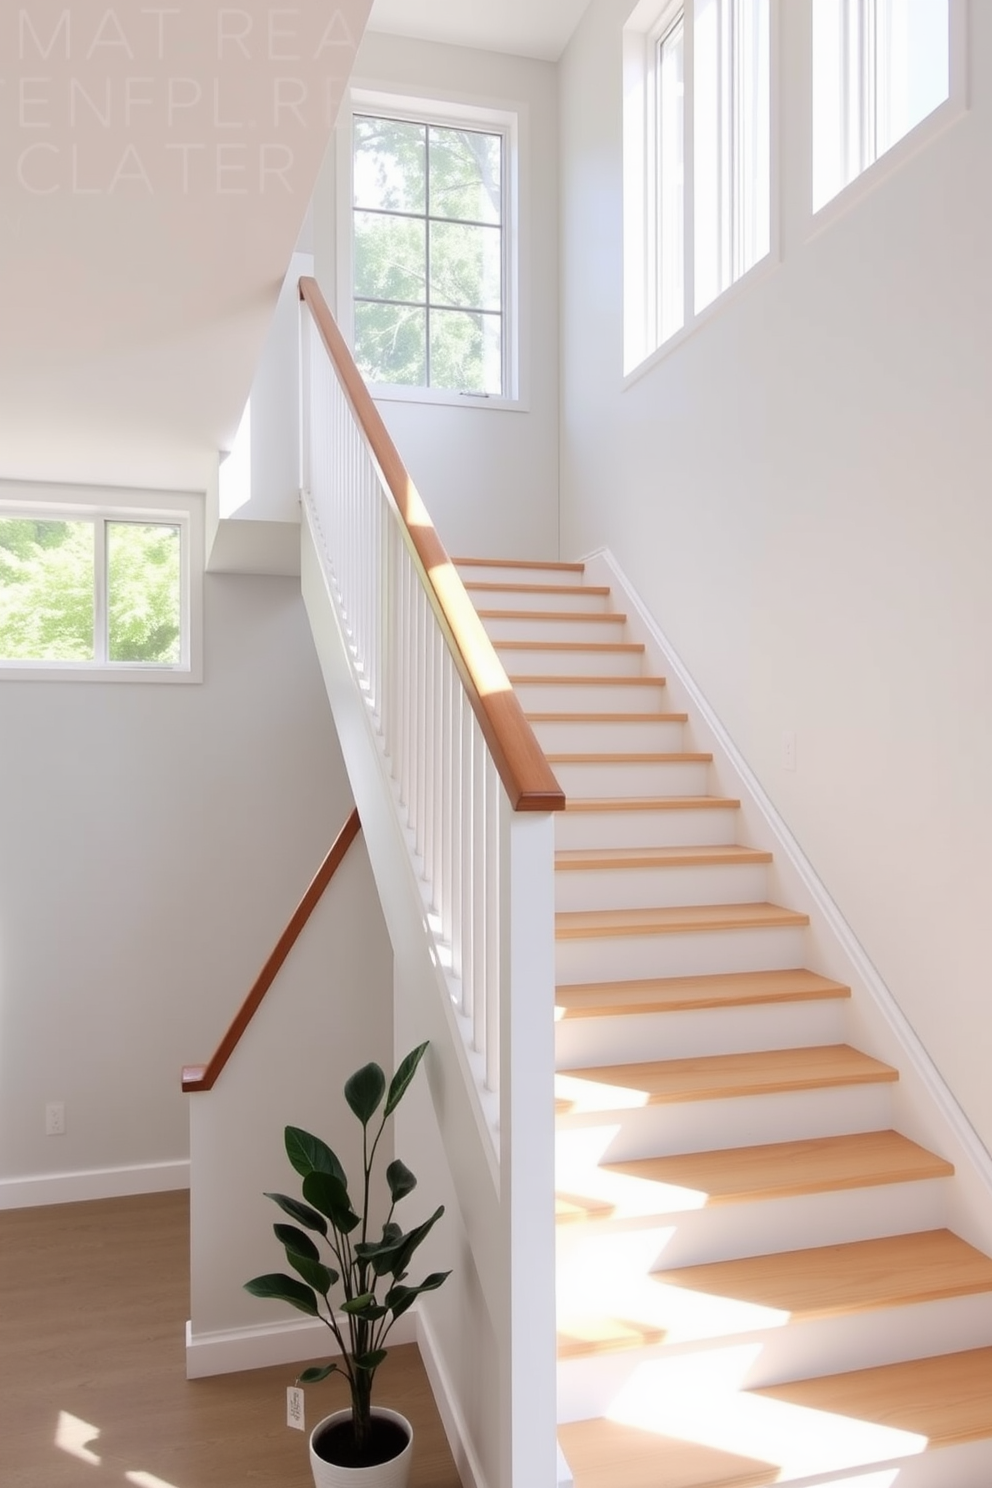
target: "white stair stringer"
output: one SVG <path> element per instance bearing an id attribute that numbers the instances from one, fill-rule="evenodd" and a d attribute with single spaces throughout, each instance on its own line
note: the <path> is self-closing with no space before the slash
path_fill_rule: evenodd
<path id="1" fill-rule="evenodd" d="M 992 1388 L 992 1164 L 786 829 L 607 553 L 560 575 L 560 614 L 589 612 L 574 589 L 582 581 L 628 618 L 609 632 L 617 646 L 546 644 L 581 622 L 551 619 L 556 597 L 542 575 L 539 607 L 525 588 L 534 570 L 493 566 L 503 585 L 498 599 L 476 597 L 481 608 L 501 611 L 493 633 L 515 639 L 502 658 L 569 799 L 556 822 L 559 1016 L 556 1041 L 560 1442 L 577 1488 L 739 1488 L 785 1482 L 804 1488 L 987 1488 L 992 1479 L 992 1406 L 925 1437 L 859 1417 L 861 1391 L 841 1415 L 766 1398 L 777 1389 L 830 1391 L 835 1377 L 866 1370 L 891 1390 L 900 1370 L 931 1359 L 945 1375 L 976 1364 Z M 705 1159 L 733 1173 L 738 1155 L 809 1145 L 847 1147 L 888 1131 L 912 1140 L 931 1171 L 856 1170 L 824 1178 L 822 1160 L 810 1155 L 785 1166 L 787 1192 L 743 1192 L 731 1202 L 712 1201 L 690 1174 Z M 782 1309 L 749 1302 L 743 1277 L 807 1264 L 821 1293 L 850 1251 L 864 1286 L 849 1298 Z M 970 1255 L 960 1272 L 927 1259 L 930 1236 L 946 1233 Z M 777 990 L 790 968 L 808 968 L 830 982 L 780 997 Z M 689 1163 L 684 1182 L 648 1179 L 644 1164 Z M 774 861 L 728 853 L 741 843 Z M 712 1289 L 693 1268 L 713 1266 Z"/>

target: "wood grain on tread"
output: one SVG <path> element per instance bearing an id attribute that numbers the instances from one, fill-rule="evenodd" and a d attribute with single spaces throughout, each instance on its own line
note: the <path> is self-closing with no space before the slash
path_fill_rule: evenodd
<path id="1" fill-rule="evenodd" d="M 477 557 L 453 557 L 450 561 L 460 568 L 484 567 L 529 570 L 544 570 L 558 572 L 584 572 L 584 564 L 580 562 L 571 563 L 556 561 L 481 558 Z"/>
<path id="2" fill-rule="evenodd" d="M 629 981 L 605 982 L 559 986 L 556 990 L 556 1006 L 564 1011 L 565 1018 L 663 1012 L 850 997 L 849 987 L 804 969 L 792 969 Z"/>
<path id="3" fill-rule="evenodd" d="M 769 903 L 743 903 L 726 905 L 696 905 L 639 909 L 562 911 L 555 915 L 555 933 L 558 940 L 590 939 L 606 937 L 693 933 L 745 929 L 804 927 L 809 923 L 809 915 Z"/>
<path id="4" fill-rule="evenodd" d="M 757 1389 L 748 1393 L 838 1415 L 927 1436 L 929 1449 L 992 1437 L 992 1348 L 981 1348 Z"/>
<path id="5" fill-rule="evenodd" d="M 603 1164 L 607 1171 L 619 1173 L 644 1181 L 685 1188 L 705 1194 L 709 1205 L 780 1198 L 787 1196 L 834 1191 L 952 1176 L 953 1165 L 893 1130 L 883 1130 L 700 1153 L 690 1153 Z"/>
<path id="6" fill-rule="evenodd" d="M 629 869 L 718 865 L 739 865 L 766 864 L 772 861 L 772 852 L 732 845 L 675 846 L 636 848 L 562 849 L 555 853 L 555 869 L 562 872 L 607 869 Z"/>
<path id="7" fill-rule="evenodd" d="M 590 652 L 596 654 L 642 654 L 645 649 L 643 643 L 614 641 L 604 642 L 543 640 L 506 640 L 498 639 L 491 642 L 496 651 L 547 651 L 568 653 L 577 652 Z"/>
<path id="8" fill-rule="evenodd" d="M 674 1438 L 605 1419 L 587 1419 L 559 1425 L 558 1438 L 573 1475 L 575 1488 L 760 1488 L 779 1479 L 777 1466 L 701 1444 Z"/>
<path id="9" fill-rule="evenodd" d="M 518 686 L 526 684 L 548 686 L 575 686 L 579 685 L 658 688 L 666 686 L 666 679 L 662 676 L 603 674 L 528 674 L 509 674 L 508 679 L 512 685 Z M 535 649 L 543 649 L 539 645 Z"/>
<path id="10" fill-rule="evenodd" d="M 793 1320 L 821 1318 L 992 1291 L 992 1260 L 949 1230 L 932 1230 L 654 1272 L 653 1279 L 660 1284 L 788 1312 Z"/>
<path id="11" fill-rule="evenodd" d="M 556 1080 L 571 1080 L 592 1087 L 605 1087 L 599 1106 L 606 1106 L 609 1088 L 642 1093 L 647 1104 L 729 1098 L 802 1090 L 897 1081 L 898 1070 L 846 1045 L 819 1045 L 792 1049 L 729 1054 L 559 1071 Z"/>
<path id="12" fill-rule="evenodd" d="M 610 592 L 609 586 L 526 583 L 514 583 L 510 581 L 489 581 L 467 580 L 464 585 L 466 591 L 483 593 L 500 592 L 509 592 L 525 594 L 586 595 L 607 596 Z"/>
<path id="13" fill-rule="evenodd" d="M 535 712 L 528 711 L 524 714 L 530 722 L 570 722 L 583 723 L 587 722 L 644 723 L 684 723 L 688 721 L 688 713 L 672 712 Z"/>
<path id="14" fill-rule="evenodd" d="M 531 610 L 499 608 L 500 609 L 477 609 L 480 619 L 515 619 L 539 622 L 555 621 L 578 622 L 588 622 L 623 625 L 627 622 L 627 615 L 619 612 L 606 611 L 602 612 L 585 611 Z"/>
<path id="15" fill-rule="evenodd" d="M 626 752 L 586 751 L 582 752 L 562 752 L 546 753 L 547 761 L 557 763 L 588 764 L 712 763 L 712 753 L 704 752 L 672 751 Z"/>
<path id="16" fill-rule="evenodd" d="M 607 797 L 576 797 L 569 796 L 566 800 L 565 810 L 575 812 L 605 813 L 613 811 L 629 811 L 640 812 L 649 811 L 711 809 L 739 809 L 740 799 L 709 796 Z"/>

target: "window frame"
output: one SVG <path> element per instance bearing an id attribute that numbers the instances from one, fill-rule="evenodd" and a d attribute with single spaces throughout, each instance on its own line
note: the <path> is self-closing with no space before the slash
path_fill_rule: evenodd
<path id="1" fill-rule="evenodd" d="M 79 661 L 0 658 L 0 681 L 82 681 L 86 682 L 195 683 L 202 682 L 202 605 L 204 537 L 203 500 L 191 493 L 52 485 L 0 480 L 0 514 L 2 518 L 41 521 L 91 522 L 95 524 L 94 557 L 94 660 Z M 107 524 L 129 522 L 178 528 L 180 548 L 180 660 L 175 664 L 116 662 L 100 654 L 106 641 L 107 547 Z"/>
<path id="2" fill-rule="evenodd" d="M 695 0 L 639 0 L 623 31 L 624 112 L 623 127 L 624 304 L 623 383 L 625 389 L 672 352 L 755 281 L 776 269 L 780 261 L 780 174 L 779 163 L 780 17 L 778 0 L 768 0 L 769 147 L 768 170 L 769 227 L 767 251 L 700 308 L 696 307 L 695 35 Z M 681 19 L 683 26 L 683 324 L 661 339 L 663 312 L 659 288 L 663 273 L 659 258 L 661 205 L 664 193 L 660 180 L 660 49 Z"/>
<path id="3" fill-rule="evenodd" d="M 808 125 L 809 176 L 806 189 L 807 239 L 815 237 L 856 204 L 967 112 L 970 106 L 968 51 L 968 0 L 948 0 L 948 96 L 896 141 L 862 168 L 842 187 L 818 207 L 814 207 L 814 165 L 815 137 L 813 58 L 813 2 L 806 5 L 809 118 Z M 863 94 L 868 90 L 868 81 L 863 75 L 860 82 Z M 877 129 L 877 121 L 872 121 L 872 133 Z"/>
<path id="4" fill-rule="evenodd" d="M 375 400 L 423 403 L 452 406 L 525 410 L 528 402 L 523 373 L 520 269 L 521 247 L 520 202 L 520 159 L 525 122 L 520 105 L 483 107 L 452 98 L 428 98 L 358 85 L 352 88 L 339 120 L 336 139 L 337 193 L 337 319 L 343 335 L 354 355 L 354 245 L 353 122 L 356 115 L 497 134 L 502 137 L 502 395 L 497 395 L 426 386 L 373 382 L 368 389 Z"/>

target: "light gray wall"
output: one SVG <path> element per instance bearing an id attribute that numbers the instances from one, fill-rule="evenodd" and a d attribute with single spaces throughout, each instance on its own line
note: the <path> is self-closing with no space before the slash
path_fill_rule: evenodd
<path id="1" fill-rule="evenodd" d="M 520 184 L 520 244 L 522 352 L 529 396 L 527 411 L 379 401 L 380 412 L 450 554 L 557 558 L 558 510 L 557 68 L 549 63 L 371 33 L 360 44 L 353 80 L 359 86 L 415 90 L 421 95 L 498 108 L 519 107 L 524 128 Z M 316 276 L 332 309 L 336 306 L 338 221 L 335 152 L 332 144 L 319 179 L 314 200 L 314 245 Z"/>
<path id="2" fill-rule="evenodd" d="M 14 1191 L 25 1202 L 22 1178 L 133 1167 L 132 1185 L 141 1188 L 144 1165 L 185 1160 L 188 1154 L 187 1098 L 180 1093 L 180 1066 L 208 1058 L 349 811 L 351 799 L 296 579 L 216 575 L 205 579 L 205 666 L 202 686 L 0 681 L 0 777 L 4 781 L 0 851 L 0 1203 Z M 65 1101 L 67 1133 L 58 1139 L 44 1136 L 44 1103 Z"/>
<path id="3" fill-rule="evenodd" d="M 562 62 L 563 557 L 610 546 L 796 835 L 984 1140 L 992 1144 L 992 1024 L 986 932 L 992 880 L 987 847 L 992 820 L 988 743 L 992 733 L 988 640 L 992 624 L 989 409 L 992 404 L 992 209 L 987 188 L 992 142 L 992 7 L 971 5 L 971 110 L 893 170 L 881 166 L 873 187 L 821 226 L 809 221 L 806 6 L 779 5 L 783 65 L 782 260 L 625 390 L 622 386 L 621 32 L 630 0 L 593 0 Z M 782 735 L 797 732 L 798 769 L 784 771 Z"/>

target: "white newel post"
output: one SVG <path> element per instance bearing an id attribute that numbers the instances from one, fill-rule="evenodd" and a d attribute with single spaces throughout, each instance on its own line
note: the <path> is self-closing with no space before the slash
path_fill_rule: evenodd
<path id="1" fill-rule="evenodd" d="M 501 938 L 500 973 L 500 1185 L 507 1268 L 507 1340 L 503 1350 L 504 1442 L 509 1443 L 500 1488 L 547 1488 L 557 1482 L 556 1416 L 554 1152 L 554 818 L 551 814 L 513 813 L 500 790 Z"/>

